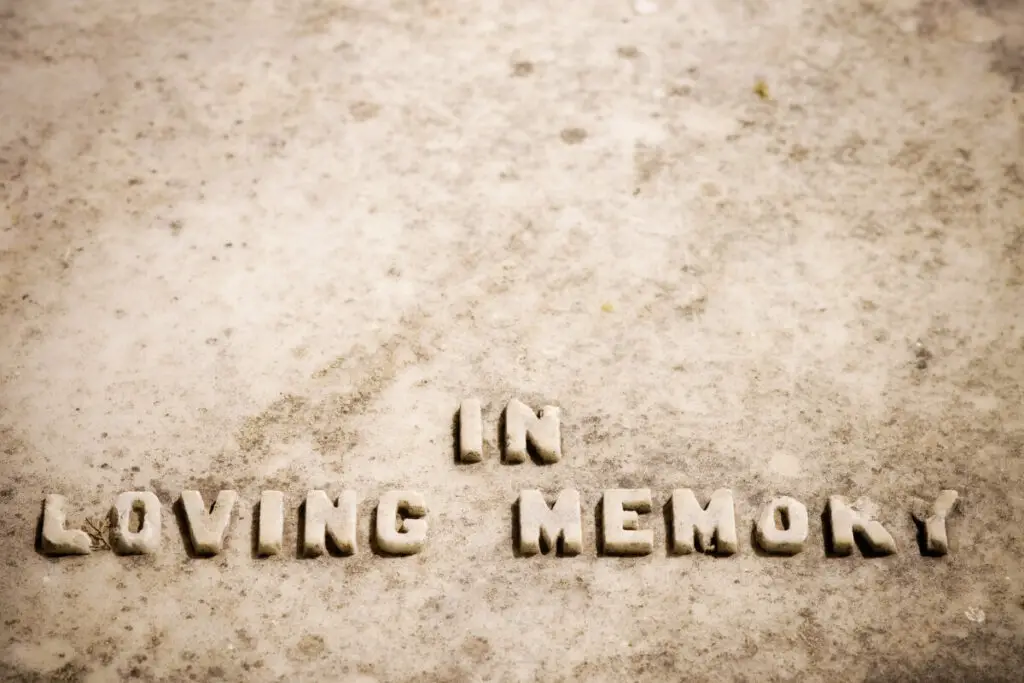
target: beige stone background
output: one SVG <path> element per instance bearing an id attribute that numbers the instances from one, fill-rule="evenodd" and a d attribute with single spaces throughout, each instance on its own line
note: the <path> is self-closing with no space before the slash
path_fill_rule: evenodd
<path id="1" fill-rule="evenodd" d="M 0 0 L 0 674 L 12 681 L 656 681 L 1019 680 L 1024 662 L 1024 464 L 1024 4 L 1017 1 L 656 0 L 652 2 L 228 1 Z M 66 494 L 75 527 L 103 517 L 119 491 L 153 489 L 165 503 L 164 547 L 157 557 L 42 558 L 33 545 L 44 494 Z M 309 487 L 360 492 L 360 548 L 352 558 L 252 558 L 252 507 L 264 487 L 288 493 L 288 546 L 294 548 L 297 506 Z M 677 486 L 735 490 L 743 549 L 735 558 L 667 557 L 661 507 Z M 513 557 L 510 508 L 520 488 L 580 488 L 585 503 L 586 549 L 580 558 Z M 500 465 L 495 448 L 497 415 L 510 396 L 563 407 L 565 460 L 552 467 Z M 649 485 L 655 492 L 657 552 L 639 560 L 596 557 L 593 518 L 601 489 Z M 873 504 L 901 548 L 891 559 L 826 558 L 819 516 L 832 492 Z M 419 489 L 431 505 L 429 548 L 412 559 L 377 558 L 368 547 L 369 512 L 384 489 Z M 242 495 L 224 555 L 191 559 L 169 509 L 183 487 L 209 495 L 232 486 Z M 800 497 L 813 515 L 809 549 L 793 559 L 762 558 L 749 546 L 750 527 L 760 506 L 776 493 Z M 919 556 L 908 503 L 946 487 L 960 490 L 964 509 L 950 524 L 953 554 L 939 560 Z M 452 461 L 451 416 L 463 396 L 483 399 L 488 443 L 485 463 L 461 468 Z"/>

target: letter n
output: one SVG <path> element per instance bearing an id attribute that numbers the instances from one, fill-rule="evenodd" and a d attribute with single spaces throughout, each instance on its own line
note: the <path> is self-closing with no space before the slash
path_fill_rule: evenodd
<path id="1" fill-rule="evenodd" d="M 505 411 L 505 461 L 511 464 L 518 464 L 526 461 L 528 457 L 528 445 L 533 448 L 542 463 L 551 464 L 559 462 L 561 455 L 560 408 L 545 405 L 537 415 L 532 408 L 513 398 L 507 405 Z"/>

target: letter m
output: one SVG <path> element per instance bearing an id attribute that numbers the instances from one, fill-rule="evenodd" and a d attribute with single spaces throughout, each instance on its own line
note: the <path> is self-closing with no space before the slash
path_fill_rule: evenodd
<path id="1" fill-rule="evenodd" d="M 729 489 L 718 489 L 712 495 L 706 509 L 702 507 L 691 489 L 678 489 L 673 491 L 671 502 L 673 519 L 672 526 L 672 548 L 674 554 L 689 554 L 698 549 L 706 553 L 725 555 L 734 554 L 738 548 L 738 541 L 736 529 L 733 497 Z"/>

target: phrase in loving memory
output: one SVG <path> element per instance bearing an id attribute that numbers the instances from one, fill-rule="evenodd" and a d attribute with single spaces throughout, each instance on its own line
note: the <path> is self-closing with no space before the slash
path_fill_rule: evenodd
<path id="1" fill-rule="evenodd" d="M 67 529 L 66 497 L 52 493 L 45 497 L 38 541 L 43 555 L 89 555 L 99 542 L 122 555 L 157 553 L 162 539 L 161 502 L 153 492 L 133 491 L 119 494 L 110 511 L 108 538 L 103 539 L 79 529 Z M 512 531 L 514 553 L 525 557 L 552 551 L 559 556 L 576 556 L 583 552 L 584 540 L 580 493 L 573 489 L 563 489 L 551 499 L 535 488 L 520 491 L 513 510 Z M 684 555 L 697 551 L 724 557 L 739 551 L 734 499 L 730 489 L 716 489 L 703 506 L 692 489 L 674 489 L 666 510 L 669 554 Z M 331 549 L 342 556 L 356 552 L 357 494 L 348 489 L 332 500 L 324 490 L 308 491 L 301 508 L 299 556 L 316 558 Z M 597 550 L 601 555 L 634 556 L 650 554 L 654 549 L 654 530 L 642 526 L 641 516 L 653 510 L 651 489 L 613 489 L 602 492 L 597 523 Z M 531 457 L 543 465 L 556 464 L 561 458 L 560 410 L 550 405 L 537 412 L 514 398 L 504 409 L 500 440 L 504 462 L 518 465 Z M 400 556 L 416 554 L 424 548 L 428 538 L 428 506 L 423 494 L 409 490 L 390 490 L 381 495 L 375 510 L 372 538 L 380 554 Z M 892 535 L 866 511 L 833 494 L 827 501 L 823 528 L 826 550 L 832 555 L 849 556 L 858 546 L 866 555 L 885 556 L 898 551 Z M 180 493 L 180 503 L 192 550 L 201 557 L 221 554 L 239 495 L 234 490 L 221 490 L 209 509 L 199 491 L 187 490 Z M 803 551 L 809 532 L 809 515 L 804 503 L 783 495 L 770 501 L 755 519 L 753 536 L 758 547 L 769 555 L 793 555 Z M 956 490 L 945 489 L 930 503 L 914 498 L 911 510 L 922 554 L 939 557 L 949 552 L 946 519 L 958 507 L 959 497 Z M 285 497 L 281 491 L 260 492 L 255 541 L 257 556 L 268 557 L 282 553 L 285 518 Z M 474 399 L 463 401 L 459 410 L 456 449 L 460 463 L 470 465 L 483 460 L 483 434 L 480 402 Z"/>

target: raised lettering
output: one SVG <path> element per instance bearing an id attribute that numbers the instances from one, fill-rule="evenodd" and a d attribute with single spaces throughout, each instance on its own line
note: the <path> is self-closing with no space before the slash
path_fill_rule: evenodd
<path id="1" fill-rule="evenodd" d="M 356 542 L 356 495 L 354 491 L 343 491 L 337 500 L 337 504 L 332 504 L 326 493 L 320 489 L 308 493 L 305 504 L 305 519 L 302 548 L 304 557 L 317 557 L 327 552 L 326 542 L 328 535 L 339 552 L 347 555 L 355 552 Z"/>
<path id="2" fill-rule="evenodd" d="M 672 510 L 673 522 L 672 551 L 676 554 L 688 554 L 699 548 L 702 552 L 723 555 L 733 555 L 738 548 L 733 499 L 731 491 L 727 489 L 719 489 L 714 491 L 706 508 L 702 508 L 691 489 L 677 489 L 672 492 Z"/>
<path id="3" fill-rule="evenodd" d="M 411 491 L 389 491 L 380 498 L 377 509 L 376 522 L 376 539 L 379 549 L 385 553 L 393 555 L 411 555 L 420 552 L 425 544 L 428 528 L 426 518 L 427 510 L 424 498 L 421 494 Z"/>
<path id="4" fill-rule="evenodd" d="M 483 434 L 481 405 L 479 399 L 466 399 L 461 402 L 458 419 L 459 431 L 459 460 L 463 463 L 476 463 L 481 461 L 483 450 Z"/>
<path id="5" fill-rule="evenodd" d="M 573 556 L 578 555 L 582 549 L 582 522 L 579 493 L 575 490 L 565 489 L 559 493 L 553 507 L 549 507 L 542 493 L 538 490 L 524 490 L 520 492 L 518 503 L 518 552 L 523 555 L 530 556 L 553 549 L 558 555 Z"/>
<path id="6" fill-rule="evenodd" d="M 66 530 L 65 497 L 57 494 L 46 495 L 44 502 L 41 538 L 41 549 L 44 554 L 53 556 L 66 555 L 85 555 L 91 553 L 91 540 L 86 532 L 79 530 Z"/>
<path id="7" fill-rule="evenodd" d="M 180 496 L 193 549 L 196 554 L 210 556 L 218 554 L 223 548 L 225 534 L 231 518 L 231 514 L 238 497 L 237 492 L 230 490 L 221 490 L 211 510 L 207 512 L 201 493 L 194 490 L 182 491 Z"/>
<path id="8" fill-rule="evenodd" d="M 262 491 L 259 506 L 258 536 L 257 547 L 257 554 L 261 556 L 271 556 L 280 553 L 283 545 L 284 513 L 284 497 L 282 491 Z"/>
<path id="9" fill-rule="evenodd" d="M 611 555 L 629 555 L 636 556 L 649 554 L 653 549 L 654 536 L 652 530 L 639 528 L 639 513 L 648 513 L 653 509 L 650 489 L 613 489 L 604 491 L 602 503 L 602 536 L 604 553 Z"/>
<path id="10" fill-rule="evenodd" d="M 120 554 L 153 554 L 159 549 L 161 542 L 161 503 L 153 492 L 125 492 L 117 497 L 111 512 L 113 532 L 112 531 L 113 549 Z M 141 524 L 138 530 L 131 530 L 133 513 L 141 517 Z"/>
<path id="11" fill-rule="evenodd" d="M 755 533 L 758 546 L 768 553 L 778 555 L 795 555 L 802 551 L 807 537 L 809 528 L 807 508 L 800 502 L 790 497 L 777 497 L 765 506 L 756 524 Z M 777 516 L 781 518 L 782 528 L 778 526 L 776 520 Z"/>
<path id="12" fill-rule="evenodd" d="M 855 534 L 863 540 L 873 555 L 893 555 L 897 549 L 893 538 L 880 522 L 870 519 L 869 511 L 864 509 L 858 510 L 851 506 L 840 496 L 830 496 L 828 506 L 829 527 L 832 539 L 832 550 L 835 555 L 846 556 L 852 554 L 855 544 Z"/>
<path id="13" fill-rule="evenodd" d="M 561 459 L 560 409 L 553 406 L 544 406 L 538 415 L 531 408 L 516 399 L 511 399 L 505 410 L 505 462 L 516 464 L 524 462 L 528 459 L 528 444 L 533 447 L 539 459 L 546 464 L 556 463 Z"/>
<path id="14" fill-rule="evenodd" d="M 946 489 L 941 492 L 933 504 L 929 506 L 926 502 L 920 499 L 915 499 L 913 503 L 912 516 L 919 524 L 923 534 L 922 552 L 927 555 L 938 556 L 946 555 L 949 550 L 947 533 L 946 518 L 958 508 L 959 495 L 957 491 Z"/>

